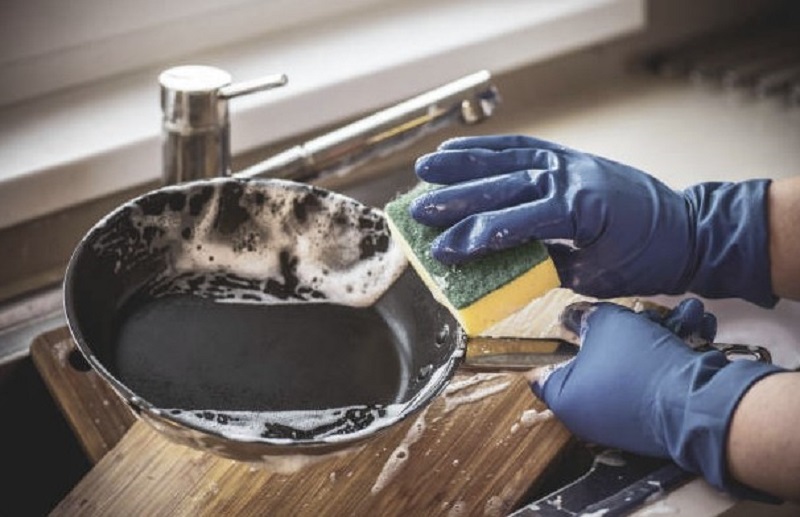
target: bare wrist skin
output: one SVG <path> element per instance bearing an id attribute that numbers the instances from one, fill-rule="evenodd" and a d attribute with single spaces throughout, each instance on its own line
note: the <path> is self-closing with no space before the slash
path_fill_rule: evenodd
<path id="1" fill-rule="evenodd" d="M 740 483 L 790 501 L 800 502 L 800 427 L 800 372 L 785 372 L 767 376 L 754 384 L 743 397 L 733 416 L 727 443 L 727 456 L 730 475 Z"/>
<path id="2" fill-rule="evenodd" d="M 800 396 L 800 372 L 786 372 L 768 376 L 755 383 L 742 398 L 732 418 L 727 444 L 729 474 L 740 483 L 792 501 L 800 501 Z M 800 295 L 800 176 L 772 181 L 768 194 L 768 210 L 771 276 L 773 293 L 782 298 L 798 300 Z"/>
<path id="3" fill-rule="evenodd" d="M 800 176 L 773 181 L 769 188 L 768 199 L 768 208 L 772 288 L 775 295 L 782 298 L 795 299 L 800 299 Z"/>

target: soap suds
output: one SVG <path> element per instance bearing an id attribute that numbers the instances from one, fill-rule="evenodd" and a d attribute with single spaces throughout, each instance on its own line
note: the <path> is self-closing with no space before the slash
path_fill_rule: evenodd
<path id="1" fill-rule="evenodd" d="M 70 340 L 64 340 L 60 341 L 53 346 L 54 351 L 60 365 L 63 366 L 67 365 L 68 356 L 72 349 L 72 345 Z"/>
<path id="2" fill-rule="evenodd" d="M 540 386 L 545 384 L 552 373 L 574 360 L 574 357 L 564 362 L 553 364 L 535 368 L 526 373 L 526 379 L 531 383 L 538 383 Z"/>
<path id="3" fill-rule="evenodd" d="M 380 215 L 377 211 L 367 212 L 363 206 L 337 194 L 314 195 L 305 189 L 299 189 L 289 184 L 275 186 L 267 191 L 269 210 L 263 210 L 242 222 L 237 230 L 242 236 L 220 240 L 218 224 L 221 190 L 216 190 L 206 212 L 201 215 L 190 237 L 176 240 L 183 248 L 174 254 L 173 274 L 205 272 L 230 271 L 243 278 L 286 280 L 285 256 L 298 258 L 293 270 L 298 286 L 292 296 L 300 295 L 300 285 L 326 299 L 353 306 L 367 306 L 373 303 L 407 266 L 401 249 L 388 239 L 388 231 L 379 225 Z M 234 298 L 219 297 L 219 301 L 256 303 L 270 302 L 268 288 L 254 289 L 247 287 Z M 361 243 L 372 236 L 375 232 L 374 241 L 383 236 L 388 242 L 386 250 L 364 257 Z M 297 205 L 313 198 L 314 210 L 303 211 L 298 215 Z M 251 296 L 257 293 L 264 293 L 264 297 L 258 301 Z M 361 225 L 358 221 L 367 218 L 372 225 Z"/>
<path id="4" fill-rule="evenodd" d="M 531 409 L 523 412 L 520 418 L 520 424 L 525 427 L 528 428 L 540 423 L 554 418 L 553 410 L 547 409 L 540 411 L 535 409 Z"/>
<path id="5" fill-rule="evenodd" d="M 371 494 L 378 494 L 398 473 L 403 468 L 410 457 L 410 447 L 422 437 L 426 427 L 425 419 L 429 406 L 418 416 L 407 432 L 405 437 L 394 451 L 390 455 L 371 489 Z"/>
<path id="6" fill-rule="evenodd" d="M 400 247 L 391 239 L 382 213 L 343 195 L 284 180 L 238 181 L 219 178 L 198 186 L 173 186 L 127 203 L 95 225 L 90 232 L 93 252 L 102 260 L 114 265 L 114 270 L 122 275 L 148 262 L 163 273 L 150 286 L 160 295 L 189 291 L 223 302 L 256 303 L 275 303 L 276 297 L 286 303 L 326 299 L 353 306 L 370 306 L 407 267 L 407 260 Z"/>
<path id="7" fill-rule="evenodd" d="M 491 496 L 487 501 L 484 507 L 483 515 L 490 517 L 500 517 L 507 514 L 508 504 L 502 497 L 498 496 Z"/>
<path id="8" fill-rule="evenodd" d="M 445 404 L 444 413 L 448 413 L 460 406 L 466 404 L 474 403 L 492 395 L 496 394 L 504 390 L 510 386 L 511 382 L 503 382 L 474 390 L 467 394 L 459 396 L 445 396 Z"/>
<path id="9" fill-rule="evenodd" d="M 467 512 L 467 506 L 465 501 L 456 501 L 452 506 L 448 512 L 446 517 L 460 517 Z"/>
<path id="10" fill-rule="evenodd" d="M 504 376 L 506 374 L 498 373 L 482 373 L 478 373 L 464 379 L 452 382 L 445 388 L 445 396 L 449 395 L 476 385 L 483 382 L 493 380 Z"/>
<path id="11" fill-rule="evenodd" d="M 308 467 L 333 458 L 339 458 L 360 452 L 364 446 L 354 446 L 346 449 L 321 455 L 289 454 L 291 455 L 273 455 L 267 454 L 263 455 L 259 461 L 248 462 L 249 468 L 249 472 L 266 471 L 282 475 L 290 475 Z M 331 472 L 330 481 L 335 481 L 335 472 Z"/>

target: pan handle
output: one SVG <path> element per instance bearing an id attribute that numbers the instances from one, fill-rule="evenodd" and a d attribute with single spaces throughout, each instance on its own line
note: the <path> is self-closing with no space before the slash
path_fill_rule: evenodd
<path id="1" fill-rule="evenodd" d="M 560 338 L 534 338 L 488 337 L 477 336 L 468 338 L 464 362 L 461 367 L 468 370 L 523 371 L 533 368 L 561 363 L 574 357 L 580 349 L 579 345 Z M 772 364 L 772 356 L 768 349 L 761 346 L 727 343 L 708 343 L 694 349 L 700 351 L 715 349 L 723 353 L 730 361 L 739 360 L 754 360 Z"/>
<path id="2" fill-rule="evenodd" d="M 487 337 L 478 336 L 467 339 L 465 358 L 462 368 L 474 370 L 499 370 L 522 371 L 537 367 L 561 363 L 570 359 L 576 355 L 579 349 L 578 345 L 559 338 L 524 338 L 502 337 Z"/>

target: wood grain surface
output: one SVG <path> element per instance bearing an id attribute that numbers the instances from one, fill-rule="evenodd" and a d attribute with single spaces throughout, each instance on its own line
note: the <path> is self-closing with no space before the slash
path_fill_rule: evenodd
<path id="1" fill-rule="evenodd" d="M 303 457 L 280 462 L 247 463 L 234 461 L 171 442 L 143 421 L 136 420 L 130 410 L 93 371 L 86 371 L 79 358 L 70 358 L 75 346 L 64 328 L 37 337 L 32 349 L 36 366 L 96 465 L 52 511 L 52 515 L 355 515 L 504 515 L 520 505 L 541 480 L 544 472 L 569 445 L 572 436 L 544 407 L 521 376 L 509 373 L 459 373 L 444 392 L 428 408 L 352 450 L 327 456 L 300 467 Z"/>
<path id="2" fill-rule="evenodd" d="M 72 429 L 90 461 L 95 463 L 114 447 L 135 421 L 136 417 L 130 408 L 109 385 L 92 369 L 77 349 L 67 328 L 63 327 L 44 333 L 36 338 L 31 345 L 31 357 L 39 373 Z"/>

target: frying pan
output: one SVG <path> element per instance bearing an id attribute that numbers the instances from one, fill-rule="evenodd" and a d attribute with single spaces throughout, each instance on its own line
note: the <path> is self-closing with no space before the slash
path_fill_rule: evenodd
<path id="1" fill-rule="evenodd" d="M 463 361 L 467 340 L 454 317 L 432 297 L 389 234 L 381 212 L 340 194 L 289 180 L 218 178 L 160 188 L 123 204 L 92 227 L 74 250 L 65 277 L 65 311 L 72 337 L 90 364 L 141 417 L 174 441 L 243 461 L 284 454 L 321 454 L 350 446 L 412 415 L 438 395 Z"/>

